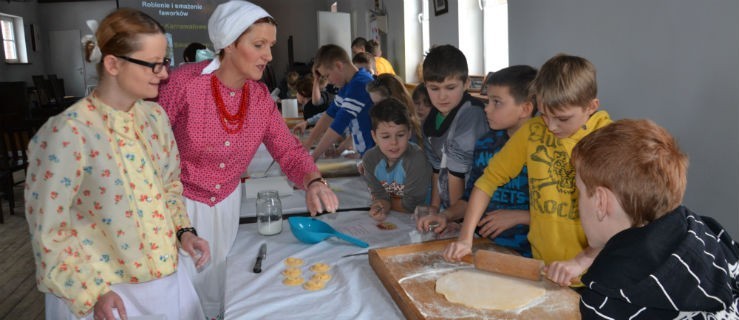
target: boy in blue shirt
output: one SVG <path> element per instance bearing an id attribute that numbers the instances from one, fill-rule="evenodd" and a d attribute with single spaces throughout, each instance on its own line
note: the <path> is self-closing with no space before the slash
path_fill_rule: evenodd
<path id="1" fill-rule="evenodd" d="M 423 78 L 433 108 L 422 126 L 425 154 L 433 169 L 433 186 L 431 206 L 438 208 L 448 208 L 461 198 L 464 190 L 467 175 L 472 164 L 475 141 L 489 130 L 483 109 L 483 103 L 466 92 L 469 83 L 467 62 L 463 53 L 452 45 L 441 45 L 430 50 L 423 63 Z"/>
<path id="2" fill-rule="evenodd" d="M 369 110 L 373 104 L 365 88 L 367 84 L 373 80 L 372 76 L 365 68 L 359 69 L 354 66 L 345 50 L 337 45 L 323 45 L 318 51 L 314 60 L 314 77 L 326 77 L 329 83 L 341 88 L 331 104 L 314 128 L 304 146 L 310 147 L 320 136 L 320 140 L 312 154 L 314 159 L 318 159 L 322 155 L 340 138 L 342 133 L 349 127 L 352 136 L 355 149 L 361 156 L 374 145 L 371 135 L 371 123 L 369 115 Z"/>
<path id="3" fill-rule="evenodd" d="M 426 230 L 435 223 L 439 225 L 433 231 L 438 233 L 443 232 L 449 222 L 463 218 L 474 183 L 482 174 L 494 154 L 498 152 L 518 128 L 532 117 L 536 110 L 527 90 L 538 72 L 530 66 L 519 65 L 502 69 L 494 73 L 486 82 L 489 100 L 485 110 L 490 130 L 476 141 L 472 166 L 462 198 L 440 214 L 423 217 L 416 222 L 419 230 Z M 531 249 L 527 239 L 529 215 L 529 196 L 527 171 L 525 165 L 519 175 L 497 190 L 490 199 L 485 215 L 481 220 L 476 231 L 479 236 L 487 237 L 499 245 L 513 249 L 524 256 L 531 257 Z"/>

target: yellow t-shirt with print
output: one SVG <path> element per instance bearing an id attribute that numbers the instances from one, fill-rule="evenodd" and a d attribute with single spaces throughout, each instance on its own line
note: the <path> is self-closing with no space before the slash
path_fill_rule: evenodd
<path id="1" fill-rule="evenodd" d="M 499 186 L 503 185 L 518 174 L 526 164 L 528 172 L 530 199 L 530 223 L 528 239 L 531 245 L 533 257 L 543 260 L 547 263 L 572 259 L 587 246 L 587 240 L 581 225 L 578 209 L 578 193 L 575 183 L 575 173 L 570 161 L 571 152 L 577 142 L 590 133 L 611 123 L 608 113 L 604 111 L 598 111 L 592 115 L 583 127 L 569 137 L 560 139 L 549 130 L 541 117 L 535 117 L 529 121 L 513 135 L 503 148 L 490 161 L 482 176 L 475 182 L 475 186 L 491 196 Z"/>

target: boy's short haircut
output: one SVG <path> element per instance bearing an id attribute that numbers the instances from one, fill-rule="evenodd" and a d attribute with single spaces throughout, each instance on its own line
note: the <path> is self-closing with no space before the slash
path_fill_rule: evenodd
<path id="1" fill-rule="evenodd" d="M 493 73 L 486 81 L 485 86 L 494 86 L 507 87 L 516 104 L 520 104 L 531 100 L 535 107 L 532 110 L 532 117 L 536 112 L 536 105 L 532 97 L 529 92 L 531 85 L 537 74 L 537 70 L 530 66 L 526 65 L 515 65 L 500 70 Z"/>
<path id="2" fill-rule="evenodd" d="M 366 52 L 362 52 L 355 54 L 352 58 L 352 63 L 357 64 L 364 64 L 369 65 L 370 63 L 370 57 L 372 58 L 371 60 L 374 60 L 374 57 L 370 55 Z"/>
<path id="3" fill-rule="evenodd" d="M 368 61 L 369 69 L 372 69 L 369 71 L 375 72 L 376 70 L 375 56 L 370 53 L 366 52 L 363 52 L 359 54 L 363 55 Z"/>
<path id="4" fill-rule="evenodd" d="M 296 81 L 295 88 L 296 92 L 304 97 L 308 98 L 312 97 L 313 83 L 313 78 L 309 76 L 308 76 L 300 78 L 297 82 Z"/>
<path id="5" fill-rule="evenodd" d="M 451 76 L 466 82 L 468 77 L 468 66 L 466 58 L 462 52 L 457 48 L 451 45 L 441 45 L 431 49 L 424 60 L 423 65 L 423 78 L 424 82 L 442 82 Z"/>
<path id="6" fill-rule="evenodd" d="M 291 71 L 287 73 L 286 78 L 286 82 L 288 86 L 288 87 L 295 88 L 295 86 L 300 78 L 300 75 L 295 71 Z"/>
<path id="7" fill-rule="evenodd" d="M 563 54 L 558 54 L 547 61 L 542 66 L 532 84 L 531 88 L 531 92 L 535 97 L 541 109 L 553 110 L 557 111 L 569 106 L 588 107 L 591 101 L 597 97 L 597 91 L 596 70 L 593 64 L 585 58 Z"/>
<path id="8" fill-rule="evenodd" d="M 391 122 L 397 125 L 406 125 L 410 130 L 412 129 L 409 111 L 407 107 L 399 100 L 393 97 L 390 97 L 374 105 L 370 110 L 370 115 L 372 122 L 372 130 L 376 130 L 380 122 Z"/>
<path id="9" fill-rule="evenodd" d="M 314 64 L 315 68 L 324 67 L 333 68 L 332 64 L 338 61 L 345 64 L 351 64 L 351 60 L 349 56 L 345 50 L 339 46 L 332 44 L 327 44 L 319 48 L 314 59 Z"/>
<path id="10" fill-rule="evenodd" d="M 375 50 L 379 48 L 380 44 L 375 40 L 370 40 L 366 42 L 365 48 L 366 52 L 374 55 L 375 54 Z"/>
<path id="11" fill-rule="evenodd" d="M 420 82 L 414 89 L 412 93 L 412 98 L 413 102 L 417 103 L 419 101 L 424 100 L 426 104 L 430 105 L 430 98 L 428 94 L 427 90 L 424 84 Z"/>
<path id="12" fill-rule="evenodd" d="M 367 44 L 367 40 L 365 38 L 361 37 L 358 37 L 354 39 L 351 44 L 351 47 L 360 47 L 365 48 Z"/>
<path id="13" fill-rule="evenodd" d="M 688 157 L 680 150 L 675 139 L 663 128 L 649 120 L 637 120 L 625 119 L 617 121 L 586 136 L 574 147 L 571 158 L 572 164 L 585 187 L 588 195 L 592 196 L 597 186 L 605 187 L 613 192 L 624 210 L 631 218 L 634 226 L 640 226 L 650 222 L 677 208 L 682 202 L 687 182 Z"/>

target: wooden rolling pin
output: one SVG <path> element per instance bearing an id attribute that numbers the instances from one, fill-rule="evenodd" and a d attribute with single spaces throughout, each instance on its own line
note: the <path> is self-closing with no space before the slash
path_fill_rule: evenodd
<path id="1" fill-rule="evenodd" d="M 542 270 L 544 266 L 544 261 L 528 258 L 486 250 L 478 250 L 472 255 L 464 256 L 461 260 L 464 262 L 474 264 L 476 269 L 503 274 L 520 278 L 538 281 L 541 280 Z"/>

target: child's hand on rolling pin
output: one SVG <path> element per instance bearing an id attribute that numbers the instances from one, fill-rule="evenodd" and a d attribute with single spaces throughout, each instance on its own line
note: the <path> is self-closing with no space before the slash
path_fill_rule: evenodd
<path id="1" fill-rule="evenodd" d="M 544 267 L 543 270 L 547 278 L 561 286 L 570 286 L 579 281 L 577 277 L 584 272 L 585 269 L 574 259 L 570 260 L 560 261 L 554 261 L 549 265 Z"/>
<path id="2" fill-rule="evenodd" d="M 443 258 L 447 261 L 451 262 L 455 262 L 460 261 L 462 257 L 472 253 L 471 249 L 472 245 L 471 240 L 470 242 L 464 241 L 458 239 L 448 245 L 445 249 L 443 253 Z"/>

